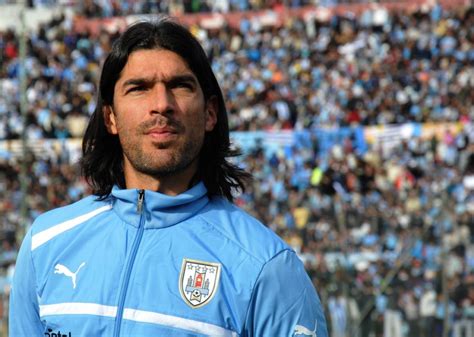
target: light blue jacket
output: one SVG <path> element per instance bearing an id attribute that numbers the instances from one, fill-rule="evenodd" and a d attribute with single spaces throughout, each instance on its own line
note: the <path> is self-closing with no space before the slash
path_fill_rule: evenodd
<path id="1" fill-rule="evenodd" d="M 237 207 L 221 198 L 209 198 L 202 182 L 184 193 L 173 197 L 150 191 L 113 189 L 111 196 L 101 202 L 93 195 L 68 206 L 50 211 L 38 217 L 24 239 L 17 262 L 10 302 L 10 337 L 37 336 L 61 337 L 130 336 L 306 336 L 327 337 L 326 322 L 318 296 L 296 254 L 269 229 Z"/>

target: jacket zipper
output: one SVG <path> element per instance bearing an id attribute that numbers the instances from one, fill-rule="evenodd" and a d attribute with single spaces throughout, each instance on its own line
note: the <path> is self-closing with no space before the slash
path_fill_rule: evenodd
<path id="1" fill-rule="evenodd" d="M 119 301 L 113 336 L 115 337 L 119 337 L 120 335 L 121 324 L 123 316 L 124 306 L 129 283 L 132 270 L 136 256 L 144 231 L 144 227 L 145 217 L 143 213 L 143 207 L 145 194 L 145 190 L 141 189 L 138 190 L 137 209 L 137 213 L 140 214 L 139 226 L 135 237 L 133 243 L 129 257 L 126 266 L 124 280 L 123 279 L 121 290 L 120 289 Z"/>

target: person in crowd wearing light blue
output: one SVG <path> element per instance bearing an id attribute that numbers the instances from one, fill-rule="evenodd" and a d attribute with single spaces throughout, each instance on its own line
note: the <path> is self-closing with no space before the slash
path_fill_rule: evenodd
<path id="1" fill-rule="evenodd" d="M 24 239 L 17 262 L 10 301 L 10 337 L 29 336 L 209 336 L 328 336 L 324 313 L 317 293 L 296 253 L 268 228 L 232 203 L 236 191 L 243 190 L 249 174 L 227 160 L 238 154 L 230 145 L 228 124 L 223 96 L 205 53 L 198 42 L 186 28 L 167 18 L 156 22 L 140 22 L 129 27 L 115 43 L 104 64 L 101 76 L 97 107 L 88 125 L 83 142 L 82 173 L 91 186 L 94 194 L 73 204 L 47 212 L 37 218 Z"/>

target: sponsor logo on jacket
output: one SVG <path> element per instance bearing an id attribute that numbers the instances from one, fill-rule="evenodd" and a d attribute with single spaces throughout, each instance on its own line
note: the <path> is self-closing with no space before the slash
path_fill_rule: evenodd
<path id="1" fill-rule="evenodd" d="M 44 333 L 44 336 L 49 337 L 72 337 L 72 336 L 71 332 L 65 333 L 64 334 L 60 331 L 55 332 L 54 333 L 52 329 L 48 328 L 47 332 Z"/>

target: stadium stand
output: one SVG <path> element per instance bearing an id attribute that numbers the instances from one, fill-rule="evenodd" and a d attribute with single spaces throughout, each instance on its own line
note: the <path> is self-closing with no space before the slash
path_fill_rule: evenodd
<path id="1" fill-rule="evenodd" d="M 19 30 L 7 28 L 0 32 L 0 234 L 0 303 L 0 320 L 5 323 L 8 292 L 21 233 L 37 214 L 80 198 L 89 192 L 75 165 L 80 154 L 80 138 L 94 105 L 100 65 L 119 29 L 144 13 L 172 13 L 188 24 L 204 45 L 226 95 L 233 140 L 245 153 L 240 163 L 256 177 L 246 193 L 239 196 L 236 202 L 270 226 L 298 252 L 325 305 L 332 337 L 358 336 L 365 337 L 442 337 L 446 306 L 453 337 L 474 337 L 474 70 L 474 8 L 465 1 L 436 2 L 412 1 L 369 3 L 362 1 L 320 1 L 320 7 L 306 1 L 228 1 L 209 2 L 211 6 L 197 6 L 204 2 L 184 1 L 179 9 L 174 1 L 121 1 L 92 1 L 63 3 L 68 13 L 55 14 L 28 35 L 26 136 L 30 147 L 24 158 L 20 141 L 24 130 L 19 101 Z M 28 196 L 21 195 L 20 165 L 27 167 Z M 31 7 L 59 5 L 57 1 L 32 1 Z M 448 302 L 443 295 L 443 275 L 447 280 Z M 24 219 L 19 212 L 25 199 L 28 212 Z"/>

